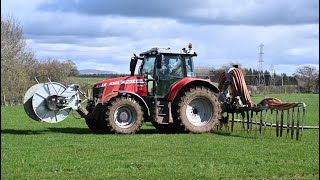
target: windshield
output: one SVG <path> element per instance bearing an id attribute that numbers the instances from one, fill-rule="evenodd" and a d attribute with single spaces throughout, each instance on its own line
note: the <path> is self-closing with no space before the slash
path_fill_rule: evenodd
<path id="1" fill-rule="evenodd" d="M 168 79 L 177 78 L 181 78 L 184 76 L 183 73 L 182 64 L 182 60 L 180 56 L 176 55 L 165 55 L 163 60 L 162 63 L 162 68 L 158 70 L 158 72 L 161 80 L 162 79 Z"/>
<path id="2" fill-rule="evenodd" d="M 195 76 L 194 72 L 194 68 L 192 58 L 191 56 L 185 56 L 183 57 L 179 55 L 164 55 L 164 59 L 162 61 L 162 67 L 156 71 L 160 78 L 161 79 L 182 78 L 186 76 L 190 77 L 194 77 Z M 156 56 L 148 56 L 143 60 L 139 68 L 140 75 L 148 75 L 148 78 L 153 78 L 154 76 L 154 72 L 155 62 Z M 185 63 L 185 69 L 184 67 L 183 69 L 184 65 Z"/>
<path id="3" fill-rule="evenodd" d="M 141 76 L 142 75 L 147 74 L 151 76 L 152 77 L 153 77 L 154 67 L 155 60 L 155 56 L 150 56 L 146 58 L 145 58 L 143 62 L 140 67 Z"/>

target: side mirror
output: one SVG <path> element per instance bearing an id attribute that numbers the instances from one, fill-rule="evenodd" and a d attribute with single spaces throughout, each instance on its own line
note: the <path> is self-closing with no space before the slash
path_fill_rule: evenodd
<path id="1" fill-rule="evenodd" d="M 133 69 L 134 59 L 134 57 L 131 57 L 130 64 L 130 73 Z"/>
<path id="2" fill-rule="evenodd" d="M 138 58 L 134 53 L 135 56 L 131 58 L 130 64 L 130 68 L 131 76 L 135 76 L 134 75 L 135 68 L 138 60 Z"/>
<path id="3" fill-rule="evenodd" d="M 161 69 L 162 65 L 162 62 L 164 58 L 164 55 L 162 55 L 158 54 L 156 57 L 156 67 L 157 69 Z"/>

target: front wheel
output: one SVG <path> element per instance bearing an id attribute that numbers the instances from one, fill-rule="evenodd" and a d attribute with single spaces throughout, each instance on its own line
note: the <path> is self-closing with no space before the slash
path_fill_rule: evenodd
<path id="1" fill-rule="evenodd" d="M 95 133 L 99 133 L 104 132 L 103 126 L 102 128 L 101 125 L 98 120 L 97 120 L 93 118 L 85 118 L 85 121 L 88 127 L 91 131 Z"/>
<path id="2" fill-rule="evenodd" d="M 99 104 L 95 106 L 92 112 L 90 112 L 91 115 L 85 118 L 85 121 L 90 130 L 95 133 L 103 133 L 107 132 L 106 125 L 105 127 L 105 123 L 102 118 L 101 120 L 102 114 L 103 113 L 102 110 L 103 106 L 100 104 Z"/>
<path id="3" fill-rule="evenodd" d="M 179 96 L 178 96 L 173 105 L 176 110 L 173 114 L 174 119 L 176 124 L 180 126 L 184 131 L 194 133 L 205 133 L 210 132 L 214 130 L 218 122 L 219 114 L 220 116 L 221 109 L 220 105 L 217 99 L 211 90 L 207 88 L 203 87 L 194 87 L 196 88 L 191 88 L 185 91 Z"/>
<path id="4" fill-rule="evenodd" d="M 113 133 L 126 134 L 132 134 L 138 132 L 144 120 L 143 115 L 144 114 L 142 108 L 137 101 L 132 98 L 126 97 L 117 97 L 119 98 L 112 99 L 107 105 L 104 112 L 105 112 L 105 120 L 107 128 Z"/>

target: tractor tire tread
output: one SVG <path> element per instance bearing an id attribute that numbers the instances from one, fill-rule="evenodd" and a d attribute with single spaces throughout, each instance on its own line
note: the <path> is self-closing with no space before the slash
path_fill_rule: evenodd
<path id="1" fill-rule="evenodd" d="M 221 111 L 220 103 L 219 103 L 217 98 L 213 95 L 214 93 L 208 88 L 200 86 L 198 86 L 194 87 L 188 88 L 181 92 L 181 94 L 175 99 L 173 104 L 175 111 L 171 112 L 173 113 L 174 123 L 186 132 L 189 133 L 207 133 L 211 132 L 215 129 L 218 124 Z M 185 106 L 186 105 L 190 98 L 194 97 L 195 96 L 205 96 L 211 98 L 211 102 L 213 107 L 213 113 L 212 118 L 209 122 L 209 123 L 203 126 L 199 127 L 194 126 L 190 124 L 184 112 L 183 113 Z"/>
<path id="2" fill-rule="evenodd" d="M 134 98 L 126 97 L 115 97 L 117 98 L 112 98 L 106 105 L 104 111 L 104 121 L 105 119 L 107 129 L 109 129 L 110 133 L 121 134 L 133 134 L 137 133 L 140 129 L 144 121 L 144 113 L 141 106 L 138 101 L 137 102 Z M 127 128 L 122 128 L 117 126 L 113 117 L 115 110 L 125 104 L 128 105 L 135 109 L 136 117 L 134 123 L 131 127 Z"/>

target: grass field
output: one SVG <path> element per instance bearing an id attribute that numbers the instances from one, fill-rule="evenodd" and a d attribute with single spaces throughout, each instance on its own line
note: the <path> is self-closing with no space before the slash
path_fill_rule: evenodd
<path id="1" fill-rule="evenodd" d="M 99 77 L 100 78 L 96 77 L 71 77 L 70 80 L 70 82 L 80 84 L 88 84 L 92 85 L 99 81 L 106 79 L 107 78 Z"/>
<path id="2" fill-rule="evenodd" d="M 29 119 L 20 105 L 15 107 L 1 107 L 1 179 L 116 179 L 319 179 L 319 130 L 305 130 L 301 141 L 292 140 L 285 137 L 277 138 L 273 135 L 265 134 L 264 136 L 249 134 L 243 134 L 239 132 L 231 133 L 220 131 L 208 134 L 160 134 L 150 124 L 146 123 L 138 134 L 132 135 L 93 134 L 86 126 L 84 121 L 76 119 L 71 115 L 64 121 L 58 124 L 48 124 L 36 122 Z M 276 97 L 284 101 L 304 101 L 307 105 L 307 115 L 305 125 L 319 125 L 319 95 L 311 94 L 294 94 L 295 95 L 260 95 L 252 98 L 256 103 L 265 97 Z"/>

